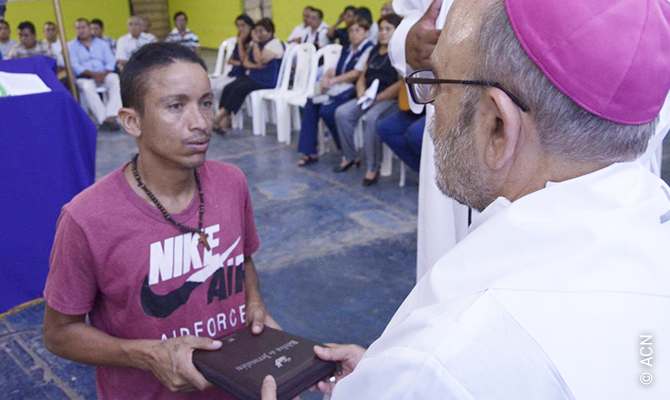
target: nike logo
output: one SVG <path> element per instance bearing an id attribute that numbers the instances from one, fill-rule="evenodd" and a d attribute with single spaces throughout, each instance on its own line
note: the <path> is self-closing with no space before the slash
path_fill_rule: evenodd
<path id="1" fill-rule="evenodd" d="M 208 279 L 219 269 L 223 267 L 223 263 L 237 246 L 241 239 L 239 237 L 224 253 L 217 255 L 212 255 L 212 262 L 200 270 L 189 276 L 182 286 L 164 295 L 159 295 L 152 292 L 149 283 L 149 275 L 146 276 L 142 285 L 140 297 L 143 310 L 147 315 L 158 318 L 164 318 L 170 315 L 187 302 L 192 292 L 199 286 Z"/>

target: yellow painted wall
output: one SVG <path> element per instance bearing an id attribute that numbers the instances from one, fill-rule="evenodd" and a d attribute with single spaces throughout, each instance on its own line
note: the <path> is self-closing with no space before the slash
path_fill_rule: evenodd
<path id="1" fill-rule="evenodd" d="M 358 7 L 366 6 L 370 9 L 373 17 L 373 21 L 377 21 L 380 16 L 380 12 L 382 5 L 388 0 L 348 0 L 344 1 L 340 0 L 335 1 L 313 0 L 272 0 L 273 18 L 276 28 L 276 36 L 285 41 L 295 26 L 302 23 L 302 12 L 305 7 L 309 5 L 322 10 L 324 14 L 324 21 L 331 26 L 338 18 L 340 14 L 346 6 L 351 5 Z"/>
<path id="2" fill-rule="evenodd" d="M 91 19 L 100 18 L 105 24 L 105 34 L 113 38 L 117 38 L 127 33 L 126 22 L 130 15 L 129 0 L 60 0 L 67 39 L 71 41 L 76 35 L 73 23 L 80 17 Z M 6 19 L 11 25 L 11 37 L 18 40 L 17 26 L 20 22 L 29 21 L 35 24 L 38 38 L 43 40 L 43 24 L 48 21 L 56 22 L 53 4 L 51 0 L 39 0 L 35 1 L 10 1 L 7 5 Z"/>
<path id="3" fill-rule="evenodd" d="M 188 28 L 198 35 L 202 46 L 208 48 L 217 49 L 223 40 L 237 34 L 235 23 L 235 18 L 239 15 L 243 13 L 243 4 L 242 0 L 168 0 L 168 4 L 171 24 L 174 28 L 172 17 L 176 12 L 181 11 L 185 12 L 188 17 Z"/>

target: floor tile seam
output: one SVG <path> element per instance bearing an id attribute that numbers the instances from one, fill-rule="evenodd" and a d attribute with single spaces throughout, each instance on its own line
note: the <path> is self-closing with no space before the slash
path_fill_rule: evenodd
<path id="1" fill-rule="evenodd" d="M 77 400 L 84 400 L 75 393 L 75 392 L 52 371 L 49 365 L 34 352 L 25 342 L 22 338 L 18 337 L 15 340 L 20 347 L 35 361 L 35 367 L 27 371 L 14 356 L 9 351 L 8 353 L 10 357 L 12 357 L 28 377 L 30 377 L 28 372 L 35 369 L 42 369 L 44 372 L 44 381 L 47 382 L 50 380 L 54 382 L 70 399 Z M 75 362 L 69 360 L 67 362 Z"/>
<path id="2" fill-rule="evenodd" d="M 263 154 L 268 152 L 282 149 L 286 147 L 286 145 L 275 145 L 275 146 L 254 150 L 246 150 L 242 152 L 232 155 L 224 155 L 215 158 L 218 160 L 229 160 L 242 158 L 248 156 Z"/>
<path id="3" fill-rule="evenodd" d="M 406 211 L 405 209 L 402 209 L 387 203 L 371 195 L 364 194 L 359 191 L 355 190 L 344 184 L 335 180 L 325 177 L 318 173 L 301 168 L 301 172 L 320 179 L 333 184 L 343 189 L 348 192 L 356 195 L 359 197 L 366 199 L 383 206 L 389 209 L 395 213 L 400 215 L 407 216 L 413 218 L 417 218 L 417 215 Z"/>
<path id="4" fill-rule="evenodd" d="M 268 198 L 270 204 L 266 204 L 258 206 L 254 205 L 254 211 L 256 212 L 267 208 L 276 206 L 280 204 L 284 204 L 300 200 L 307 199 L 312 199 L 324 194 L 336 191 L 341 189 L 339 188 L 333 187 L 329 187 L 315 191 L 309 191 L 310 193 L 305 196 L 295 198 L 283 199 L 274 199 Z"/>
<path id="5" fill-rule="evenodd" d="M 261 271 L 266 271 L 279 270 L 291 265 L 294 265 L 309 259 L 313 259 L 327 257 L 331 256 L 339 252 L 345 251 L 353 247 L 365 246 L 379 240 L 388 240 L 398 236 L 415 233 L 416 229 L 412 230 L 394 232 L 389 235 L 381 236 L 367 236 L 367 238 L 355 243 L 343 245 L 324 247 L 319 248 L 319 251 L 315 253 L 307 253 L 310 255 L 300 255 L 292 257 L 285 257 L 286 261 L 275 264 L 276 263 L 268 263 L 262 265 L 264 266 L 258 270 Z M 272 260 L 277 260 L 281 258 L 274 256 L 273 255 Z"/>

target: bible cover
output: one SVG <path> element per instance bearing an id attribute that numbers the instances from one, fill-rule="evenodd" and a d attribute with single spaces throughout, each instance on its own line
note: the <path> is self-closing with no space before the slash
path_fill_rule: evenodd
<path id="1" fill-rule="evenodd" d="M 219 339 L 223 344 L 219 350 L 213 351 L 195 350 L 193 354 L 193 362 L 206 379 L 237 397 L 244 400 L 260 400 L 262 383 L 265 376 L 272 375 L 277 382 L 277 400 L 289 400 L 335 371 L 336 363 L 319 359 L 313 352 L 313 346 L 317 344 L 304 338 L 271 328 L 266 326 L 261 334 L 256 336 L 252 335 L 250 326 Z"/>

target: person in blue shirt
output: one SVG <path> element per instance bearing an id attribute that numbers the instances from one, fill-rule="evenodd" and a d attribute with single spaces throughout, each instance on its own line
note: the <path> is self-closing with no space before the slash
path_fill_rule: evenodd
<path id="1" fill-rule="evenodd" d="M 120 82 L 118 74 L 114 73 L 116 62 L 109 45 L 100 39 L 92 36 L 89 21 L 84 18 L 79 18 L 75 23 L 77 38 L 70 41 L 68 45 L 73 73 L 76 77 L 77 86 L 86 103 L 102 130 L 114 131 L 120 129 L 117 120 L 119 110 L 122 106 L 120 88 Z M 103 87 L 107 89 L 107 103 L 103 103 L 97 91 L 97 87 Z"/>
<path id="2" fill-rule="evenodd" d="M 310 98 L 305 105 L 303 112 L 298 148 L 298 152 L 303 154 L 297 164 L 300 168 L 318 161 L 317 146 L 319 118 L 323 120 L 339 150 L 341 147 L 335 121 L 335 112 L 337 108 L 355 97 L 355 84 L 364 69 L 373 46 L 367 37 L 370 26 L 367 20 L 357 19 L 349 28 L 348 35 L 351 45 L 343 49 L 336 67 L 326 71 L 320 81 L 320 85 L 324 95 Z"/>
<path id="3" fill-rule="evenodd" d="M 242 66 L 248 71 L 248 75 L 239 76 L 236 80 L 226 86 L 221 96 L 220 105 L 220 111 L 214 119 L 214 130 L 220 134 L 231 126 L 231 114 L 238 112 L 248 94 L 256 90 L 274 88 L 278 78 L 281 62 L 284 52 L 284 44 L 278 39 L 274 37 L 274 24 L 270 18 L 264 18 L 257 22 L 252 31 L 252 43 L 247 57 L 243 59 Z"/>

